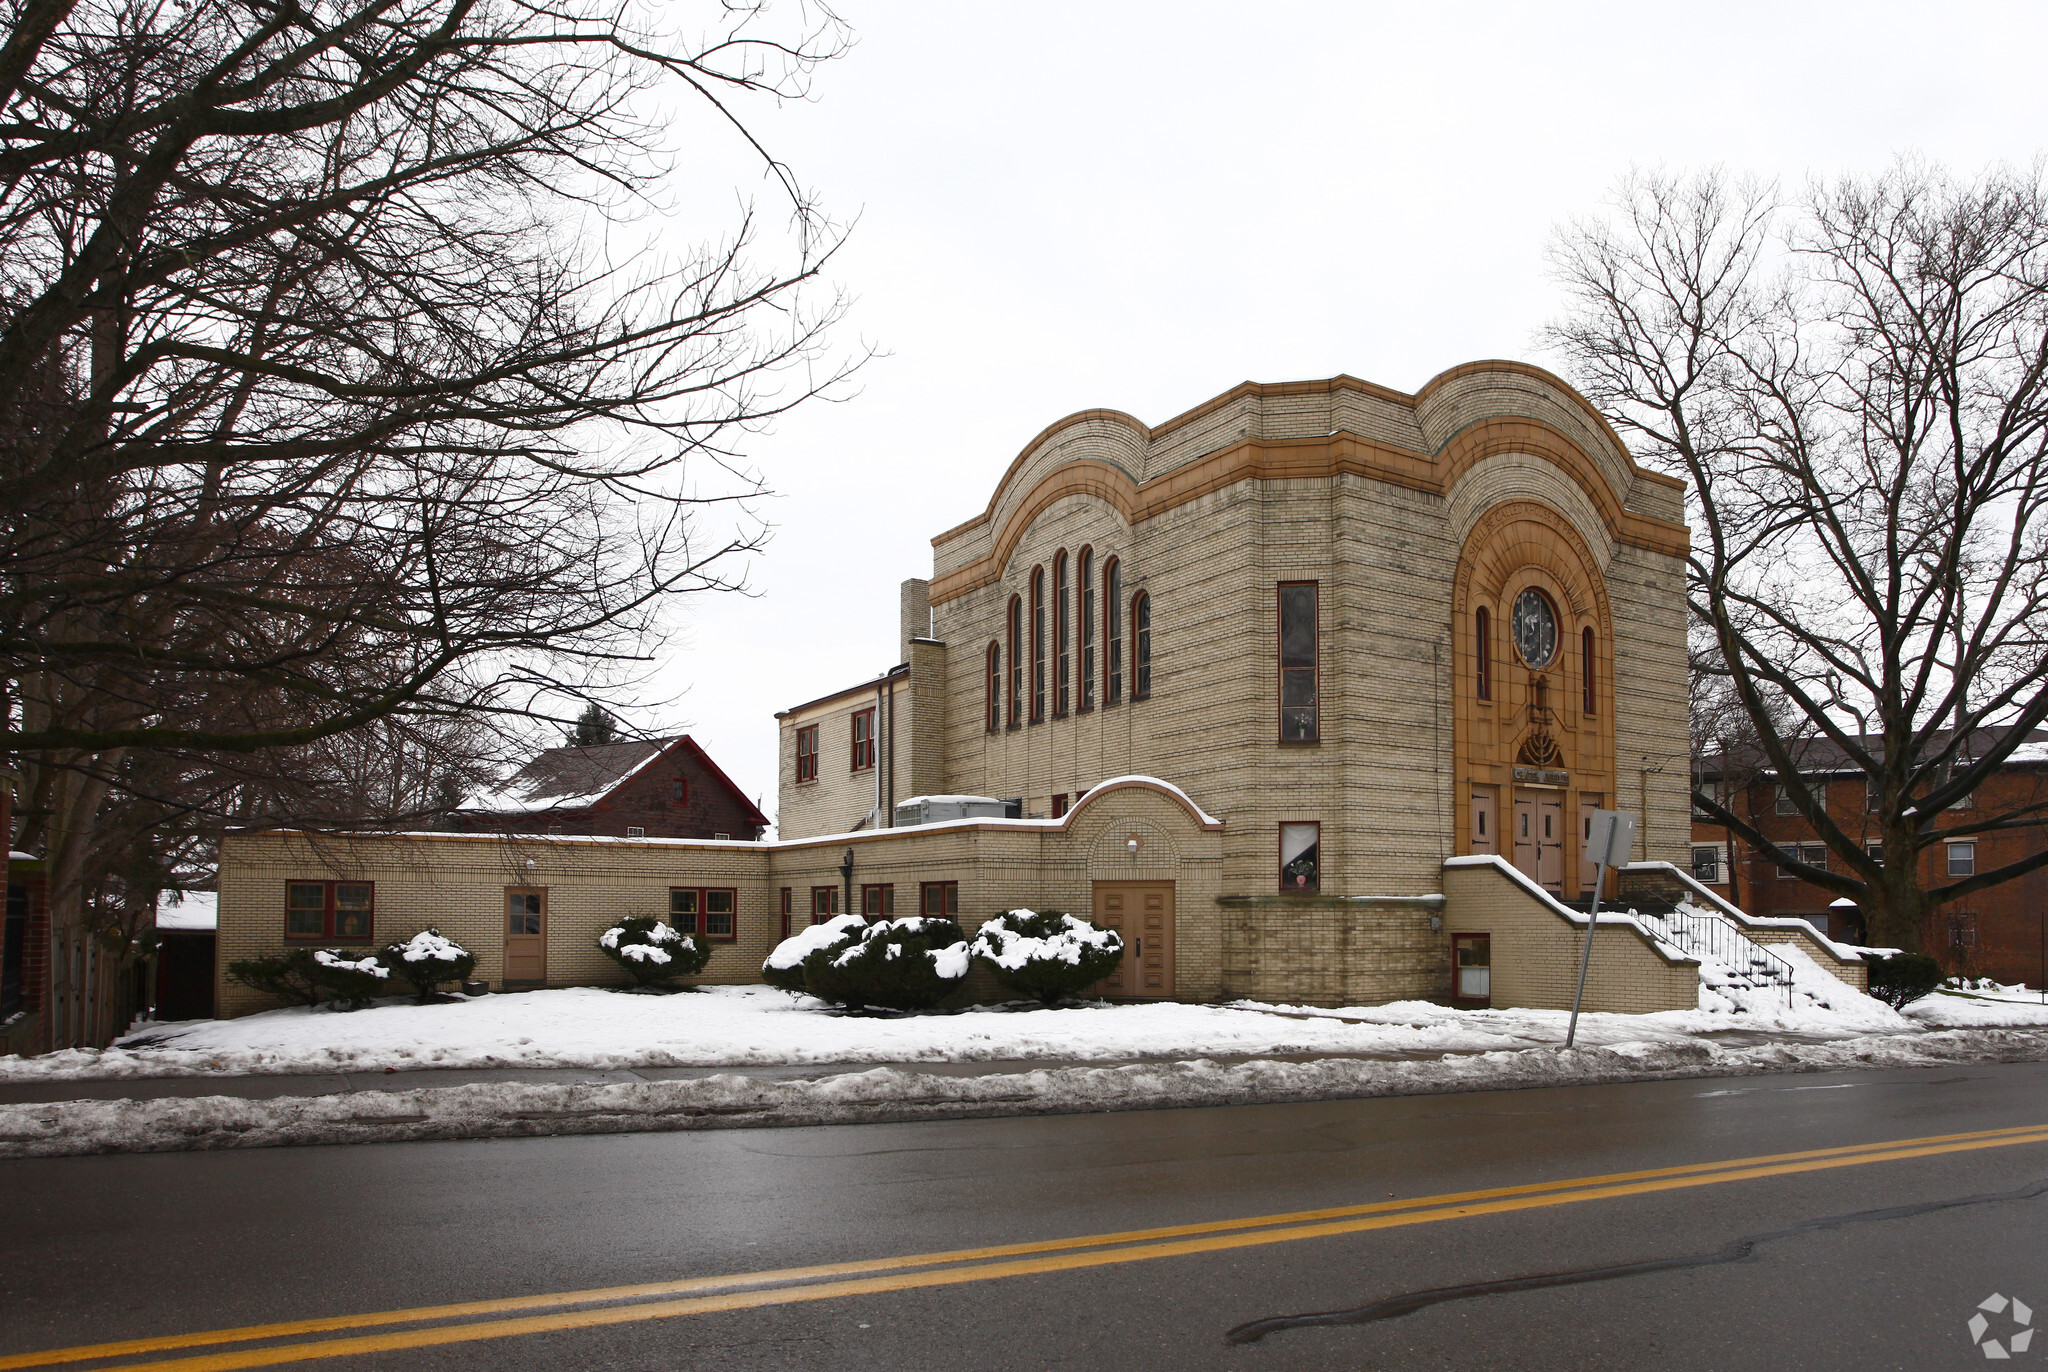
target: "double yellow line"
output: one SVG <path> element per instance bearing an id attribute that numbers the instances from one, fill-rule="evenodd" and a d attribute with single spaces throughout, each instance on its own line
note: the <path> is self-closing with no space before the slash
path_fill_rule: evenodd
<path id="1" fill-rule="evenodd" d="M 0 1357 L 0 1372 L 361 1330 L 388 1331 L 220 1351 L 119 1365 L 101 1372 L 212 1372 L 459 1343 L 1107 1266 L 1806 1172 L 2048 1141 L 2048 1123 L 1729 1160 L 1434 1196 L 1063 1239 L 331 1317 L 81 1346 Z"/>

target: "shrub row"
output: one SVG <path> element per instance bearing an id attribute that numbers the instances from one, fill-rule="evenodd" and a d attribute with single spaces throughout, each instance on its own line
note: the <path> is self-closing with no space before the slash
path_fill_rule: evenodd
<path id="1" fill-rule="evenodd" d="M 850 1009 L 876 1007 L 908 1011 L 933 1008 L 956 988 L 978 960 L 1005 987 L 1050 1005 L 1102 980 L 1115 968 L 1124 948 L 1120 935 L 1063 912 L 1016 909 L 987 921 L 970 944 L 957 922 L 945 918 L 909 917 L 871 923 L 850 914 L 804 929 L 777 946 L 764 963 L 761 974 L 769 984 Z"/>
<path id="2" fill-rule="evenodd" d="M 434 1000 L 439 986 L 468 979 L 476 964 L 475 956 L 431 927 L 404 941 L 392 943 L 372 954 L 351 950 L 297 948 L 278 955 L 230 961 L 225 971 L 230 979 L 293 1004 L 316 1005 L 325 1000 L 338 1009 L 359 1009 L 392 989 L 394 979 L 410 986 L 421 1004 Z"/>

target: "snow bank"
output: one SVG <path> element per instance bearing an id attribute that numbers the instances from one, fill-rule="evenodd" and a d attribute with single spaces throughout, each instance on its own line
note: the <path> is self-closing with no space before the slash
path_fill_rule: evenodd
<path id="1" fill-rule="evenodd" d="M 1180 1062 L 1054 1069 L 966 1078 L 882 1068 L 803 1081 L 765 1082 L 727 1073 L 700 1080 L 596 1085 L 485 1084 L 447 1088 L 253 1100 L 218 1096 L 140 1101 L 86 1101 L 0 1106 L 0 1157 L 690 1129 L 792 1126 L 1323 1100 L 1642 1080 L 2048 1059 L 2048 1033 L 1952 1031 L 1911 1036 L 1860 1037 L 1829 1044 L 1773 1044 L 1732 1049 L 1699 1041 L 1488 1053 L 1426 1061 Z"/>

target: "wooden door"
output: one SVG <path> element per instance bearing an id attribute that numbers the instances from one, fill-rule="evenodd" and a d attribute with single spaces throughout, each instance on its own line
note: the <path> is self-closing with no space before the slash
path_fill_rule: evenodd
<path id="1" fill-rule="evenodd" d="M 1582 794 L 1579 801 L 1579 827 L 1577 849 L 1580 858 L 1579 877 L 1579 892 L 1582 897 L 1591 895 L 1598 872 L 1597 864 L 1588 858 L 1593 812 L 1601 807 L 1602 796 L 1595 794 Z"/>
<path id="2" fill-rule="evenodd" d="M 1493 788 L 1476 786 L 1472 788 L 1471 805 L 1470 851 L 1475 854 L 1496 854 L 1500 852 L 1499 818 L 1496 812 L 1496 794 Z"/>
<path id="3" fill-rule="evenodd" d="M 1552 892 L 1561 893 L 1564 874 L 1564 856 L 1567 840 L 1562 797 L 1554 792 L 1523 790 L 1515 795 L 1514 838 L 1514 862 L 1517 868 Z"/>
<path id="4" fill-rule="evenodd" d="M 1535 795 L 1528 792 L 1518 792 L 1514 799 L 1513 838 L 1513 860 L 1515 867 L 1533 880 L 1538 875 L 1538 834 Z"/>
<path id="5" fill-rule="evenodd" d="M 505 895 L 505 931 L 504 980 L 508 983 L 544 983 L 546 978 L 546 934 L 547 904 L 545 888 L 507 888 Z"/>
<path id="6" fill-rule="evenodd" d="M 1092 911 L 1097 925 L 1117 930 L 1124 940 L 1124 955 L 1116 970 L 1099 985 L 1103 995 L 1125 997 L 1170 997 L 1174 989 L 1174 884 L 1170 882 L 1095 882 Z"/>
<path id="7" fill-rule="evenodd" d="M 1462 933 L 1453 935 L 1453 977 L 1452 996 L 1454 1005 L 1464 1008 L 1486 1008 L 1490 1006 L 1490 933 Z"/>

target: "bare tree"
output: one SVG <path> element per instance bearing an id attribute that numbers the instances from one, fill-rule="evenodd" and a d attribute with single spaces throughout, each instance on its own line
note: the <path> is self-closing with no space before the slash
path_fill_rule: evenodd
<path id="1" fill-rule="evenodd" d="M 1940 839 L 2040 826 L 2048 795 L 1977 808 L 1936 828 L 1935 817 L 1978 792 L 2048 711 L 2048 207 L 2041 170 L 1994 169 L 1967 183 L 1920 163 L 1901 162 L 1881 177 L 1817 184 L 1796 201 L 1719 174 L 1633 176 L 1623 183 L 1610 218 L 1576 223 L 1557 237 L 1552 260 L 1572 307 L 1547 333 L 1579 385 L 1647 461 L 1688 479 L 1694 535 L 1687 592 L 1713 661 L 1767 768 L 1833 854 L 1823 867 L 1773 843 L 1724 797 L 1698 790 L 1695 805 L 1783 867 L 1862 906 L 1874 939 L 1916 950 L 1929 911 L 2048 864 L 2048 850 L 1968 877 L 1922 886 L 1919 854 Z M 1837 765 L 1864 772 L 1881 855 L 1866 847 L 1864 827 L 1828 813 L 1824 786 L 1801 767 L 1824 744 Z"/>
<path id="2" fill-rule="evenodd" d="M 799 97 L 845 36 L 828 10 L 801 11 L 783 34 L 753 5 L 711 7 L 705 33 L 685 28 L 700 7 L 605 0 L 13 0 L 0 72 L 0 652 L 10 700 L 1 743 L 29 773 L 23 834 L 50 857 L 55 909 L 76 909 L 112 789 L 144 777 L 218 774 L 224 759 L 306 748 L 381 720 L 563 714 L 650 652 L 671 596 L 734 588 L 762 533 L 745 502 L 762 489 L 739 453 L 744 434 L 835 386 L 847 369 L 823 351 L 838 301 L 806 302 L 839 234 L 743 122 L 746 101 Z M 759 160 L 791 226 L 768 235 L 744 209 L 713 243 L 669 259 L 650 247 L 661 196 L 720 132 Z"/>

